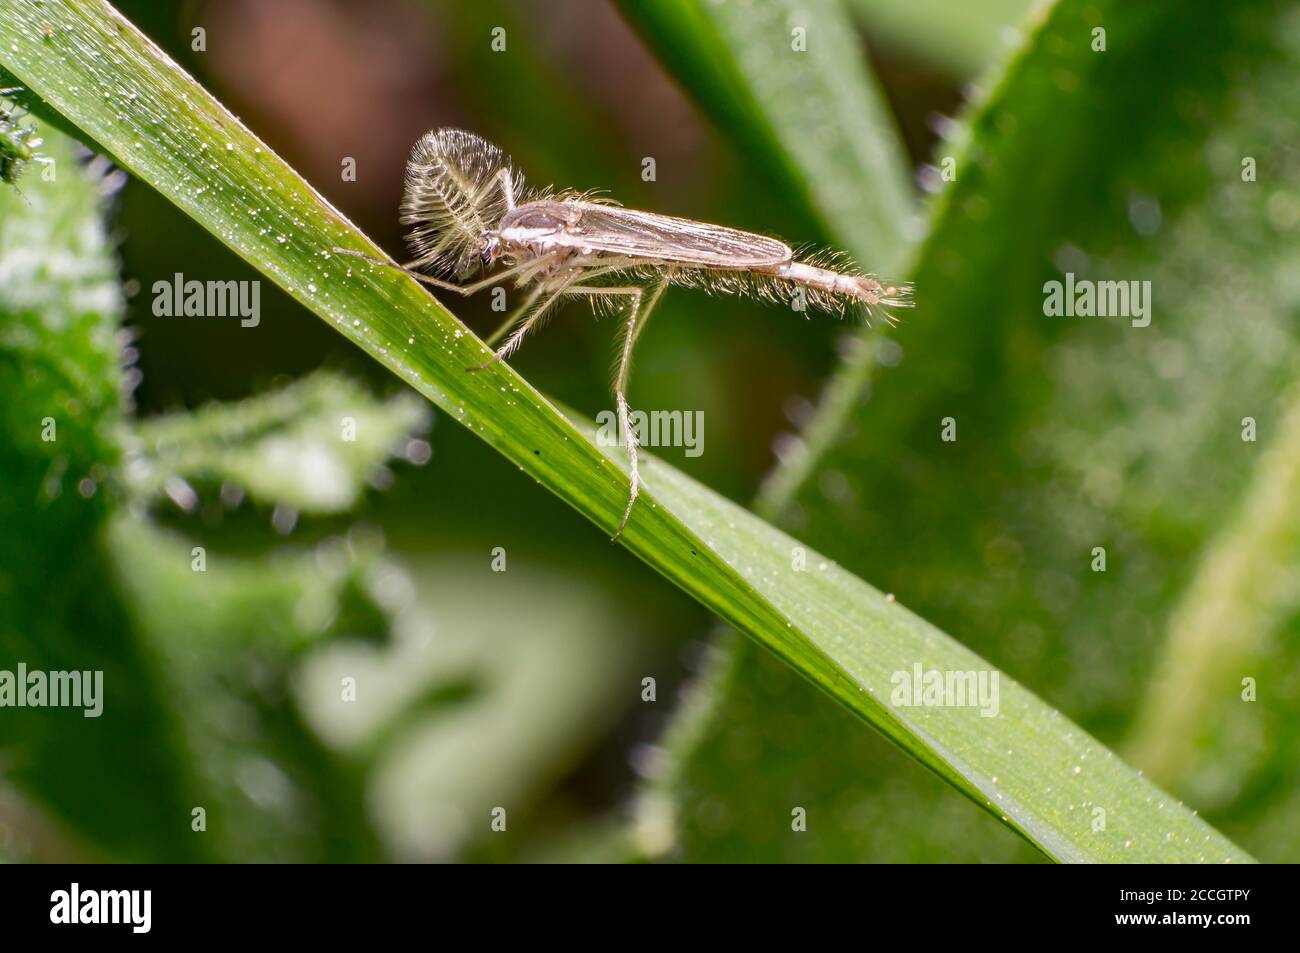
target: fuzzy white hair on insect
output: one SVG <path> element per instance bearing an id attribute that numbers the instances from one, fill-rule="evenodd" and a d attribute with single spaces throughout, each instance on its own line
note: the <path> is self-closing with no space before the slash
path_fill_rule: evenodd
<path id="1" fill-rule="evenodd" d="M 414 146 L 406 168 L 404 197 L 401 208 L 401 223 L 415 226 L 406 237 L 415 259 L 413 265 L 432 274 L 464 279 L 483 269 L 480 253 L 485 234 L 496 228 L 511 204 L 503 188 L 502 170 L 515 198 L 523 195 L 524 179 L 501 149 L 478 136 L 460 129 L 444 128 L 424 134 Z"/>

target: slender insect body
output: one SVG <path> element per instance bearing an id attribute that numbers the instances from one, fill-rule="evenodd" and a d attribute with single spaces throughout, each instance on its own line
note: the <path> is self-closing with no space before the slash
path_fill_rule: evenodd
<path id="1" fill-rule="evenodd" d="M 608 283 L 617 283 L 620 277 L 641 280 L 654 279 L 670 261 L 669 283 L 719 293 L 740 295 L 787 302 L 797 287 L 811 292 L 807 300 L 813 307 L 838 313 L 857 303 L 870 309 L 883 305 L 903 305 L 906 292 L 884 286 L 875 278 L 813 263 L 795 261 L 793 251 L 782 242 L 750 233 L 671 218 L 575 201 L 544 199 L 518 205 L 504 217 L 495 237 L 503 253 L 516 262 L 524 257 L 557 254 L 561 262 L 576 268 L 597 266 L 626 268 L 625 273 L 612 272 Z M 647 223 L 664 230 L 669 225 L 677 244 L 646 241 Z M 718 249 L 720 235 L 744 253 L 727 256 Z M 635 230 L 636 238 L 619 234 L 618 225 L 629 231 Z"/>
<path id="2" fill-rule="evenodd" d="M 614 538 L 623 533 L 640 486 L 635 432 L 630 425 L 626 393 L 634 345 L 665 288 L 671 285 L 787 303 L 798 293 L 809 307 L 839 313 L 859 306 L 868 313 L 911 305 L 908 285 L 887 285 L 833 255 L 798 259 L 791 247 L 774 238 L 732 228 L 626 208 L 591 194 L 525 191 L 524 179 L 499 148 L 468 132 L 444 128 L 424 135 L 414 147 L 407 169 L 401 221 L 414 227 L 408 237 L 415 259 L 406 267 L 371 258 L 379 264 L 404 270 L 426 284 L 466 295 L 508 280 L 527 290 L 519 307 L 486 343 L 506 339 L 480 369 L 509 356 L 562 298 L 582 296 L 600 311 L 618 310 L 625 320 L 613 390 L 630 463 L 630 498 Z M 505 266 L 488 277 L 463 283 L 498 264 Z M 336 248 L 341 254 L 372 258 L 361 252 Z"/>

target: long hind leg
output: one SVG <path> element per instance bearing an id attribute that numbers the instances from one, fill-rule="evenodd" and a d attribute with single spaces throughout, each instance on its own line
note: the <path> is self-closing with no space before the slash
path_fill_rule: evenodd
<path id="1" fill-rule="evenodd" d="M 410 265 L 401 265 L 364 252 L 336 247 L 331 250 L 335 254 L 358 258 L 408 275 L 421 283 L 466 296 L 472 295 L 478 291 L 499 283 L 509 278 L 519 276 L 521 281 L 527 278 L 527 272 L 540 269 L 550 264 L 557 257 L 552 254 L 544 255 L 528 260 L 476 282 L 463 285 L 457 284 L 423 274 Z"/>
<path id="2" fill-rule="evenodd" d="M 490 348 L 495 348 L 500 339 L 514 328 L 525 318 L 537 299 L 545 291 L 545 286 L 537 285 L 527 293 L 522 304 L 512 312 L 492 334 L 484 339 L 484 343 Z"/>
<path id="3" fill-rule="evenodd" d="M 524 338 L 540 319 L 545 316 L 558 299 L 581 277 L 577 272 L 563 279 L 540 304 L 535 307 L 485 363 L 467 369 L 471 371 L 478 371 L 486 369 L 497 362 L 508 358 L 519 348 Z M 517 316 L 510 319 L 489 340 L 494 341 L 505 330 L 517 322 L 538 297 L 548 290 L 545 286 L 541 286 L 529 294 L 524 303 L 516 312 Z"/>
<path id="4" fill-rule="evenodd" d="M 629 498 L 624 514 L 611 540 L 617 540 L 626 527 L 639 492 L 640 483 L 639 476 L 638 441 L 630 420 L 630 413 L 626 395 L 630 378 L 631 360 L 635 344 L 649 317 L 667 285 L 665 280 L 647 288 L 636 286 L 605 288 L 570 288 L 567 293 L 603 297 L 623 296 L 632 299 L 624 329 L 615 376 L 614 387 L 619 424 L 624 434 L 624 444 L 629 456 L 630 483 Z"/>
<path id="5" fill-rule="evenodd" d="M 588 293 L 587 289 L 574 286 L 579 282 L 603 275 L 616 269 L 611 267 L 584 269 L 580 260 L 568 275 L 542 281 L 529 292 L 524 301 L 484 342 L 492 348 L 500 338 L 509 332 L 509 336 L 488 361 L 467 369 L 473 371 L 483 370 L 500 360 L 507 359 L 518 349 L 526 335 L 549 311 L 563 294 Z M 533 264 L 539 271 L 538 262 L 544 264 L 549 261 L 549 255 L 535 260 Z M 521 283 L 533 278 L 530 273 L 520 276 Z M 538 299 L 544 294 L 548 296 L 530 313 Z"/>

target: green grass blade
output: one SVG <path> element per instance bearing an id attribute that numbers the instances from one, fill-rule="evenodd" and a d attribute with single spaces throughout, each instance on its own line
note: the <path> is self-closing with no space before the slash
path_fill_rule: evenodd
<path id="1" fill-rule="evenodd" d="M 608 533 L 619 521 L 627 491 L 622 465 L 504 364 L 473 376 L 464 370 L 487 356 L 483 344 L 415 282 L 385 270 L 338 260 L 328 250 L 336 244 L 376 252 L 374 246 L 263 144 L 109 6 L 95 0 L 73 0 L 55 7 L 25 0 L 0 3 L 0 61 L 49 104 L 95 138 L 124 165 L 352 341 Z M 727 621 L 775 652 L 803 675 L 1053 857 L 1063 860 L 1248 860 L 1233 844 L 1139 776 L 1058 713 L 1004 676 L 998 717 L 984 718 L 974 708 L 900 708 L 889 705 L 893 676 L 916 666 L 949 671 L 991 671 L 987 664 L 923 620 L 753 516 L 655 460 L 645 466 L 652 493 L 643 498 L 622 542 L 637 556 Z M 1105 805 L 1111 819 L 1105 831 L 1095 833 L 1089 805 Z"/>
<path id="2" fill-rule="evenodd" d="M 993 61 L 1003 42 L 1004 33 L 1023 17 L 1030 7 L 1030 0 L 964 0 L 960 4 L 946 0 L 848 0 L 850 8 L 874 37 L 920 56 L 958 76 L 964 77 L 976 74 Z"/>
<path id="3" fill-rule="evenodd" d="M 1197 571 L 1170 617 L 1168 637 L 1128 745 L 1133 760 L 1160 782 L 1195 791 L 1217 802 L 1228 801 L 1250 781 L 1286 767 L 1285 755 L 1278 757 L 1272 752 L 1294 753 L 1295 716 L 1300 707 L 1300 690 L 1286 673 L 1295 672 L 1300 648 L 1294 638 L 1299 618 L 1294 582 L 1300 560 L 1300 388 L 1293 386 L 1279 398 L 1278 407 L 1267 416 L 1276 434 L 1265 446 L 1236 516 L 1226 524 L 1201 557 Z M 1271 809 L 1286 818 L 1288 795 L 1276 806 L 1259 797 L 1244 797 L 1244 811 Z M 1297 837 L 1289 832 L 1285 838 L 1294 853 Z M 1294 831 L 1292 822 L 1277 826 Z"/>
<path id="4" fill-rule="evenodd" d="M 687 0 L 647 3 L 625 0 L 619 7 L 679 79 L 757 161 L 767 161 L 791 197 L 800 199 L 863 267 L 886 275 L 901 263 L 912 202 L 906 160 L 891 114 L 866 66 L 854 24 L 838 0 L 774 0 L 756 4 L 716 3 Z"/>

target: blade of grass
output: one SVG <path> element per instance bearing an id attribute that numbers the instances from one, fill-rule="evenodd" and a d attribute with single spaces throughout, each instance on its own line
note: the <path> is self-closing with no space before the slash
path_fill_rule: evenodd
<path id="1" fill-rule="evenodd" d="M 1170 618 L 1168 640 L 1138 716 L 1130 746 L 1134 761 L 1164 783 L 1186 782 L 1186 775 L 1193 774 L 1203 749 L 1217 747 L 1248 757 L 1258 745 L 1241 743 L 1242 737 L 1253 737 L 1260 728 L 1241 713 L 1249 710 L 1243 677 L 1265 682 L 1264 697 L 1272 710 L 1294 696 L 1283 674 L 1289 666 L 1274 667 L 1268 658 L 1298 615 L 1295 585 L 1300 536 L 1300 388 L 1294 386 L 1279 400 L 1278 433 L 1261 457 L 1238 514 L 1209 546 L 1196 574 Z M 1237 785 L 1244 770 L 1232 774 Z"/>
<path id="2" fill-rule="evenodd" d="M 960 77 L 975 75 L 995 58 L 1006 31 L 1023 18 L 1030 5 L 1030 0 L 964 0 L 960 4 L 947 0 L 847 0 L 855 15 L 873 34 L 902 47 Z"/>
<path id="3" fill-rule="evenodd" d="M 97 0 L 70 0 L 56 8 L 28 0 L 5 0 L 0 5 L 0 61 L 40 97 L 111 150 L 115 157 L 315 313 L 608 533 L 618 522 L 627 490 L 623 466 L 594 445 L 590 430 L 567 419 L 504 363 L 474 376 L 464 371 L 488 354 L 480 341 L 415 282 L 382 269 L 338 262 L 328 249 L 340 245 L 373 252 L 378 250 L 247 129 L 108 5 Z M 796 541 L 653 459 L 645 465 L 650 488 L 621 540 L 637 556 L 734 626 L 769 648 L 797 671 L 1054 858 L 1062 860 L 1249 860 L 1247 855 L 1130 769 L 1065 718 L 1009 679 L 1002 678 L 999 717 L 983 718 L 974 707 L 894 707 L 887 702 L 897 674 L 918 665 L 943 671 L 992 671 L 978 656 L 861 581 L 803 550 Z M 1093 831 L 1090 804 L 1106 805 L 1112 819 L 1105 831 Z"/>
<path id="4" fill-rule="evenodd" d="M 806 204 L 823 226 L 826 236 L 835 235 L 864 267 L 886 275 L 900 265 L 912 206 L 905 154 L 888 108 L 866 66 L 853 23 L 837 0 L 772 0 L 759 4 L 709 3 L 688 0 L 645 3 L 622 1 L 620 8 L 681 82 L 742 144 L 756 160 L 766 162 L 793 198 Z"/>

